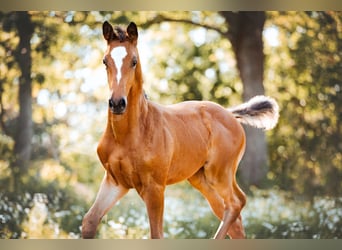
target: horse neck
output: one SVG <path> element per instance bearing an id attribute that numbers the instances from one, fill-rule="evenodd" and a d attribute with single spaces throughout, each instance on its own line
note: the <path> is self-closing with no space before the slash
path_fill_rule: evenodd
<path id="1" fill-rule="evenodd" d="M 116 115 L 112 114 L 110 110 L 108 110 L 108 119 L 111 131 L 115 139 L 120 142 L 124 139 L 129 135 L 132 136 L 136 136 L 147 114 L 147 109 L 148 107 L 147 102 L 142 89 L 139 85 L 132 89 L 127 99 L 128 103 L 127 109 L 125 113 L 121 115 Z"/>

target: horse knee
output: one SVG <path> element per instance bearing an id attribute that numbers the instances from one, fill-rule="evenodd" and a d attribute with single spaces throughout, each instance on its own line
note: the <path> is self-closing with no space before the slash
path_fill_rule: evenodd
<path id="1" fill-rule="evenodd" d="M 99 224 L 99 221 L 94 219 L 94 218 L 87 213 L 84 217 L 82 221 L 82 238 L 86 239 L 93 238 L 95 237 L 98 224 Z"/>

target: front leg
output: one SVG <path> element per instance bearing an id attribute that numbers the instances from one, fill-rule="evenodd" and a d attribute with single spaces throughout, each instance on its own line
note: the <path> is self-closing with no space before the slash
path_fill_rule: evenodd
<path id="1" fill-rule="evenodd" d="M 94 203 L 84 217 L 82 223 L 82 238 L 94 238 L 96 233 L 96 229 L 102 218 L 115 203 L 124 195 L 128 192 L 128 189 L 119 184 L 116 184 L 110 175 L 106 171 L 105 175 L 100 186 L 100 188 Z"/>
<path id="2" fill-rule="evenodd" d="M 144 189 L 143 193 L 140 193 L 140 194 L 146 205 L 148 216 L 149 217 L 150 229 L 151 238 L 154 239 L 158 239 L 163 238 L 163 223 L 164 201 L 164 196 L 165 186 L 163 186 L 155 184 L 156 185 L 150 185 Z"/>

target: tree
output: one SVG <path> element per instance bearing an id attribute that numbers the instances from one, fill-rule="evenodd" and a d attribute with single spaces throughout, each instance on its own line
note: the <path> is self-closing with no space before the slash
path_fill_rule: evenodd
<path id="1" fill-rule="evenodd" d="M 23 171 L 24 173 L 27 172 L 28 162 L 31 160 L 33 127 L 32 116 L 32 87 L 31 70 L 32 66 L 31 49 L 30 41 L 34 31 L 34 27 L 30 15 L 26 12 L 16 12 L 16 27 L 18 31 L 19 43 L 17 48 L 14 54 L 22 75 L 19 78 L 19 112 L 15 136 L 15 140 L 14 153 L 16 158 L 14 168 L 19 168 L 14 171 L 14 173 Z"/>
<path id="2" fill-rule="evenodd" d="M 229 29 L 226 36 L 230 41 L 232 45 L 243 85 L 243 100 L 247 101 L 255 95 L 264 95 L 263 77 L 264 71 L 264 58 L 262 34 L 266 16 L 264 12 L 220 12 L 229 26 Z M 240 172 L 242 177 L 241 180 L 247 185 L 260 185 L 262 180 L 264 180 L 268 171 L 268 157 L 266 139 L 263 131 L 252 127 L 244 126 L 247 140 L 246 151 L 241 164 Z"/>
<path id="3" fill-rule="evenodd" d="M 269 51 L 269 57 L 267 61 L 268 69 L 266 73 L 269 77 L 267 83 L 274 91 L 283 108 L 280 116 L 279 125 L 271 131 L 270 142 L 271 179 L 283 189 L 290 190 L 294 193 L 311 197 L 322 195 L 340 196 L 342 191 L 341 136 L 342 129 L 341 125 L 342 103 L 341 93 L 342 57 L 341 53 L 342 45 L 342 32 L 341 28 L 342 16 L 340 12 L 312 12 L 270 13 L 273 24 L 279 31 L 280 46 Z"/>
<path id="4" fill-rule="evenodd" d="M 31 70 L 32 66 L 31 47 L 31 39 L 34 32 L 34 25 L 28 12 L 16 12 L 2 16 L 5 30 L 9 31 L 14 28 L 17 30 L 19 41 L 16 47 L 13 51 L 13 61 L 9 59 L 9 66 L 16 61 L 19 68 L 20 75 L 18 78 L 18 102 L 19 110 L 14 129 L 9 127 L 4 121 L 5 111 L 2 98 L 6 75 L 1 81 L 0 101 L 1 109 L 1 123 L 3 131 L 8 133 L 15 141 L 13 150 L 14 156 L 11 163 L 12 167 L 12 171 L 14 178 L 14 183 L 16 186 L 18 177 L 22 173 L 27 173 L 28 164 L 31 158 L 33 129 L 32 114 L 32 85 Z"/>
<path id="5" fill-rule="evenodd" d="M 76 53 L 59 53 L 65 44 L 63 39 L 57 39 L 57 35 L 68 37 L 73 42 L 80 40 L 80 36 L 76 35 L 69 30 L 74 26 L 79 26 L 88 18 L 88 26 L 98 22 L 89 17 L 88 12 L 76 14 L 72 12 L 23 12 L 0 13 L 0 20 L 4 31 L 2 35 L 4 39 L 1 43 L 2 55 L 2 72 L 0 82 L 0 121 L 2 133 L 13 140 L 13 149 L 10 145 L 6 150 L 13 150 L 13 155 L 9 159 L 14 179 L 14 183 L 18 184 L 18 177 L 27 174 L 32 157 L 37 158 L 50 153 L 54 154 L 54 158 L 57 159 L 55 145 L 52 141 L 56 137 L 49 129 L 57 123 L 62 124 L 61 120 L 57 121 L 53 115 L 45 109 L 41 109 L 41 105 L 36 103 L 41 88 L 50 89 L 51 107 L 53 103 L 54 96 L 58 98 L 57 93 L 62 91 L 58 87 L 62 86 L 56 79 L 52 65 L 58 60 L 62 62 L 59 57 L 63 56 L 64 63 L 59 63 L 58 68 L 65 67 L 71 69 L 78 64 L 73 64 L 77 58 Z M 51 142 L 50 146 L 39 143 L 44 137 L 48 137 Z M 41 119 L 34 119 L 33 116 L 37 117 Z M 46 146 L 50 148 L 42 150 Z"/>
<path id="6" fill-rule="evenodd" d="M 74 163 L 61 153 L 61 140 L 66 133 L 67 121 L 62 115 L 58 116 L 58 112 L 64 114 L 65 110 L 58 108 L 70 92 L 69 87 L 70 80 L 67 76 L 73 74 L 73 70 L 83 64 L 82 60 L 84 51 L 91 51 L 93 44 L 89 42 L 91 36 L 96 36 L 95 31 L 85 35 L 78 34 L 79 29 L 84 32 L 91 29 L 86 25 L 94 25 L 95 21 L 89 13 L 59 12 L 16 12 L 0 13 L 0 24 L 2 28 L 0 34 L 0 170 L 0 195 L 1 199 L 0 210 L 0 217 L 6 221 L 0 225 L 0 238 L 11 238 L 26 237 L 21 234 L 24 226 L 23 220 L 31 216 L 26 212 L 31 209 L 35 194 L 42 193 L 45 198 L 41 202 L 50 210 L 49 221 L 49 227 L 59 221 L 61 229 L 75 232 L 79 231 L 79 220 L 54 217 L 55 211 L 69 209 L 69 215 L 82 213 L 84 201 L 78 199 L 71 186 L 75 185 L 75 170 L 71 168 Z M 78 155 L 78 165 L 83 161 L 83 167 L 87 170 L 87 164 L 92 165 L 92 161 Z M 82 82 L 75 77 L 72 85 L 74 89 L 79 89 Z M 45 97 L 41 99 L 41 93 L 45 93 Z"/>

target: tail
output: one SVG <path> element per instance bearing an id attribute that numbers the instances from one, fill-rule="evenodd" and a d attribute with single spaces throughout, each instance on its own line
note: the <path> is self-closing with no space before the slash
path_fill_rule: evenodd
<path id="1" fill-rule="evenodd" d="M 232 113 L 239 122 L 258 128 L 262 129 L 267 130 L 271 129 L 275 127 L 278 121 L 279 115 L 279 107 L 276 101 L 272 98 L 260 95 L 254 97 L 247 102 L 242 104 L 235 107 L 229 108 L 227 110 Z"/>

